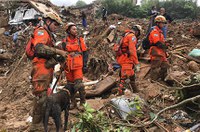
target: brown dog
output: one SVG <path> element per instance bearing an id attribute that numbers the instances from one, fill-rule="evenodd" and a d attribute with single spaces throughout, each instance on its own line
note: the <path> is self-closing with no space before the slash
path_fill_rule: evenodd
<path id="1" fill-rule="evenodd" d="M 48 130 L 48 124 L 49 116 L 51 116 L 54 120 L 56 127 L 56 132 L 59 132 L 61 125 L 61 112 L 64 111 L 65 113 L 64 130 L 65 131 L 66 131 L 68 122 L 68 118 L 70 105 L 70 95 L 68 90 L 64 88 L 57 93 L 53 94 L 49 96 L 44 104 L 44 112 L 43 123 L 45 132 L 49 131 Z"/>

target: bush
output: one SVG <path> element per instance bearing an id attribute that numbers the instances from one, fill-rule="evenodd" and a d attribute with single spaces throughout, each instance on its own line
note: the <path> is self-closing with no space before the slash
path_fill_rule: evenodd
<path id="1" fill-rule="evenodd" d="M 136 6 L 132 4 L 131 0 L 104 0 L 103 2 L 103 6 L 108 10 L 108 14 L 117 13 L 115 14 L 120 14 L 124 16 L 138 18 L 143 18 L 147 16 L 147 14 L 153 5 L 156 5 L 157 8 L 164 7 L 168 13 L 169 14 L 173 17 L 171 18 L 180 19 L 190 18 L 194 19 L 197 18 L 200 14 L 200 7 L 197 6 L 197 3 L 192 0 L 177 0 L 165 1 L 159 2 L 159 0 L 143 0 L 141 6 Z"/>

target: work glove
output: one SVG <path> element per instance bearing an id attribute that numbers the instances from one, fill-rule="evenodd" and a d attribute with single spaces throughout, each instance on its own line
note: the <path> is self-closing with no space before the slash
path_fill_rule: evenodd
<path id="1" fill-rule="evenodd" d="M 65 60 L 66 58 L 60 55 L 56 55 L 55 57 L 56 61 L 61 63 L 65 62 Z"/>
<path id="2" fill-rule="evenodd" d="M 136 64 L 134 67 L 135 72 L 139 72 L 140 70 L 140 64 Z"/>
<path id="3" fill-rule="evenodd" d="M 56 50 L 56 54 L 58 54 L 64 57 L 67 57 L 68 53 L 67 51 L 60 50 L 56 49 L 55 52 Z"/>
<path id="4" fill-rule="evenodd" d="M 47 69 L 52 68 L 57 64 L 57 62 L 54 58 L 50 58 L 52 59 L 48 59 L 45 63 L 45 66 Z"/>

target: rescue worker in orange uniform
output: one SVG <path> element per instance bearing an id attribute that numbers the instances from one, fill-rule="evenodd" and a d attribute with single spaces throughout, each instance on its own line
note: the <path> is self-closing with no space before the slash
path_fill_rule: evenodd
<path id="1" fill-rule="evenodd" d="M 120 45 L 117 52 L 117 58 L 116 58 L 118 63 L 121 67 L 120 76 L 120 82 L 118 90 L 118 94 L 121 95 L 124 93 L 126 82 L 125 82 L 128 78 L 130 79 L 130 83 L 133 92 L 138 92 L 138 91 L 135 80 L 136 79 L 135 74 L 135 72 L 138 72 L 140 68 L 140 65 L 138 60 L 136 46 L 138 39 L 138 38 L 142 32 L 142 29 L 140 25 L 136 25 L 132 27 L 132 30 L 126 30 L 124 34 L 124 36 L 120 41 Z"/>
<path id="2" fill-rule="evenodd" d="M 169 64 L 167 60 L 166 51 L 168 47 L 164 40 L 164 36 L 162 30 L 161 30 L 162 28 L 165 24 L 167 22 L 164 16 L 159 15 L 159 16 L 156 17 L 155 20 L 156 25 L 150 33 L 149 38 L 149 39 L 151 46 L 149 52 L 151 60 L 151 75 L 150 75 L 152 80 L 156 80 L 160 78 L 161 78 L 163 81 L 167 74 L 167 70 L 169 66 Z"/>
<path id="3" fill-rule="evenodd" d="M 30 131 L 39 131 L 42 127 L 43 129 L 42 124 L 41 122 L 43 113 L 42 112 L 42 106 L 47 96 L 47 90 L 50 86 L 53 76 L 53 72 L 54 66 L 56 63 L 55 57 L 56 55 L 60 55 L 64 57 L 63 58 L 67 56 L 66 52 L 65 51 L 53 48 L 54 39 L 52 34 L 58 27 L 58 26 L 62 24 L 61 18 L 56 14 L 54 13 L 49 13 L 44 16 L 45 23 L 43 27 L 41 26 L 35 29 L 33 35 L 32 39 L 32 43 L 34 47 L 34 57 L 32 61 L 33 70 L 31 71 L 33 89 L 33 93 L 35 96 L 33 109 L 33 113 L 32 118 L 33 116 L 32 124 L 30 128 Z"/>
<path id="4" fill-rule="evenodd" d="M 62 48 L 64 50 L 68 52 L 65 71 L 66 73 L 67 83 L 66 88 L 69 89 L 71 96 L 71 109 L 77 108 L 77 104 L 75 96 L 75 95 L 78 90 L 80 97 L 80 105 L 84 104 L 86 100 L 85 99 L 85 89 L 82 81 L 83 79 L 83 71 L 86 72 L 87 70 L 87 64 L 88 56 L 87 47 L 82 37 L 78 37 L 78 34 L 76 25 L 73 23 L 68 23 L 66 27 L 66 31 L 67 35 L 66 38 L 63 39 Z"/>

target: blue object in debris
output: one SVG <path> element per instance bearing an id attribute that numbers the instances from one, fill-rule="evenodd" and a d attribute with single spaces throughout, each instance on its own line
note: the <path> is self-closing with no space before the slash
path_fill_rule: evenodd
<path id="1" fill-rule="evenodd" d="M 187 55 L 194 57 L 200 57 L 200 49 L 194 49 Z"/>
<path id="2" fill-rule="evenodd" d="M 5 36 L 9 36 L 10 34 L 10 32 L 9 31 L 5 31 L 4 34 Z"/>
<path id="3" fill-rule="evenodd" d="M 13 42 L 16 43 L 18 38 L 18 32 L 15 32 L 13 35 Z"/>
<path id="4" fill-rule="evenodd" d="M 113 69 L 114 71 L 120 68 L 120 65 L 117 63 L 113 63 L 112 66 L 113 64 Z"/>

